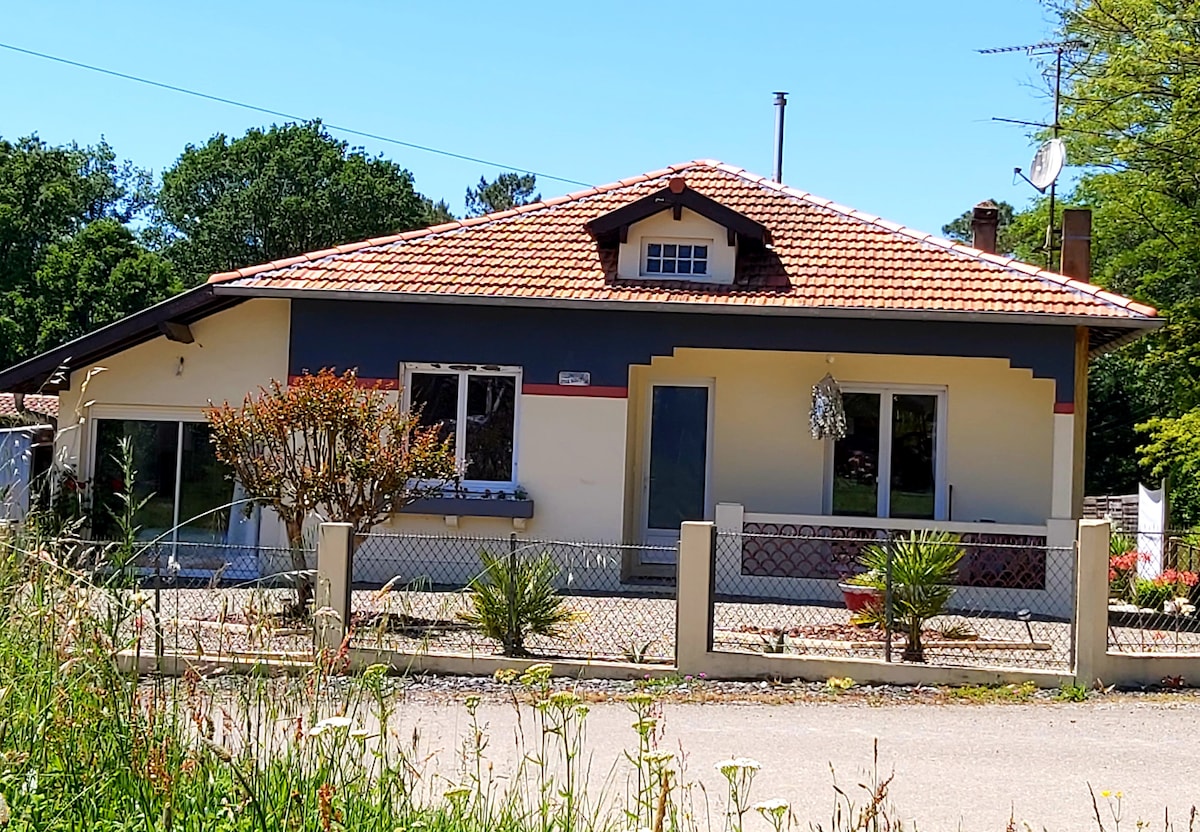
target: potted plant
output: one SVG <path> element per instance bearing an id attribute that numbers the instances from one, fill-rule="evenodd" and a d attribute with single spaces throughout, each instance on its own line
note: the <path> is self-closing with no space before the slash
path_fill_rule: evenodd
<path id="1" fill-rule="evenodd" d="M 882 608 L 884 592 L 880 587 L 885 583 L 871 572 L 864 572 L 850 577 L 838 583 L 838 588 L 841 590 L 846 608 L 852 613 L 861 613 L 873 609 Z"/>
<path id="2" fill-rule="evenodd" d="M 946 532 L 921 529 L 891 543 L 889 556 L 889 544 L 871 544 L 863 549 L 858 561 L 866 570 L 860 579 L 881 593 L 885 590 L 890 560 L 892 611 L 893 619 L 906 633 L 906 644 L 902 657 L 904 661 L 924 662 L 922 630 L 926 622 L 941 614 L 953 593 L 959 562 L 965 553 L 959 536 Z"/>

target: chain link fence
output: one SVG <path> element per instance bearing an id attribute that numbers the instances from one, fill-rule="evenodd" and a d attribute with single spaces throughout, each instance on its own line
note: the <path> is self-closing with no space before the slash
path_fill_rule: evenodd
<path id="1" fill-rule="evenodd" d="M 1191 530 L 1118 531 L 1111 538 L 1109 565 L 1109 608 L 1108 647 L 1111 652 L 1126 653 L 1200 654 L 1200 619 L 1196 612 L 1200 602 L 1200 531 Z"/>
<path id="2" fill-rule="evenodd" d="M 718 533 L 714 569 L 713 649 L 718 650 L 923 662 L 940 665 L 1064 669 L 1073 666 L 1075 581 L 1075 549 L 1048 547 L 1044 537 L 970 534 L 934 540 L 911 533 L 849 527 L 748 524 L 741 533 L 725 531 Z"/>
<path id="3" fill-rule="evenodd" d="M 146 655 L 185 654 L 209 658 L 270 654 L 274 656 L 309 657 L 313 652 L 313 629 L 307 615 L 295 615 L 299 584 L 313 585 L 316 553 L 310 549 L 300 551 L 307 568 L 299 570 L 290 549 L 191 542 L 137 542 L 128 550 L 120 543 L 104 541 L 62 540 L 56 546 L 72 566 L 97 572 L 97 585 L 108 587 L 108 598 L 99 590 L 92 591 L 97 605 L 119 604 L 123 609 L 122 632 L 127 645 Z"/>
<path id="4" fill-rule="evenodd" d="M 352 644 L 410 653 L 441 654 L 527 654 L 547 658 L 609 659 L 661 664 L 674 659 L 676 618 L 673 580 L 632 582 L 626 576 L 641 563 L 674 564 L 676 548 L 619 544 L 490 537 L 371 534 L 357 537 L 353 559 L 351 616 Z"/>

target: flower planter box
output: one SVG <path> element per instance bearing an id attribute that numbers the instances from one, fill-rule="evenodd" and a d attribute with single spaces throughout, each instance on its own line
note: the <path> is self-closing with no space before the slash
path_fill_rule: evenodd
<path id="1" fill-rule="evenodd" d="M 1176 632 L 1200 633 L 1200 616 L 1166 612 L 1146 609 L 1114 609 L 1110 607 L 1108 614 L 1109 626 Z"/>
<path id="2" fill-rule="evenodd" d="M 534 503 L 532 499 L 465 497 L 444 496 L 419 499 L 400 509 L 401 513 L 409 514 L 526 519 L 532 518 L 534 514 Z"/>
<path id="3" fill-rule="evenodd" d="M 883 602 L 883 592 L 872 587 L 840 582 L 838 586 L 842 593 L 847 609 L 852 612 L 861 612 L 871 607 L 881 606 Z"/>

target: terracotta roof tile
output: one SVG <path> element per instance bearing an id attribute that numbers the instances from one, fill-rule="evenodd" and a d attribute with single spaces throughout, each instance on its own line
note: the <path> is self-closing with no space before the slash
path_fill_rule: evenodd
<path id="1" fill-rule="evenodd" d="M 58 418 L 59 402 L 57 395 L 26 394 L 23 402 L 25 409 L 33 413 L 54 419 Z M 16 406 L 15 395 L 10 393 L 0 393 L 0 417 L 13 418 L 22 415 Z"/>
<path id="2" fill-rule="evenodd" d="M 215 275 L 209 280 L 256 288 L 330 290 L 454 296 L 475 295 L 534 300 L 570 299 L 764 307 L 792 307 L 939 312 L 987 312 L 1132 319 L 1156 316 L 1151 308 L 1068 277 L 893 223 L 710 159 L 679 165 L 495 214 L 341 246 L 282 261 Z M 682 175 L 690 188 L 768 227 L 773 238 L 770 252 L 744 251 L 733 286 L 689 282 L 616 279 L 612 254 L 600 251 L 584 223 L 665 187 L 669 178 Z"/>

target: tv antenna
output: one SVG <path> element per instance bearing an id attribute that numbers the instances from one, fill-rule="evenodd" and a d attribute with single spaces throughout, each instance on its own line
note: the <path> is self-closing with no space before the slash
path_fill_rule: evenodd
<path id="1" fill-rule="evenodd" d="M 1030 57 L 1053 54 L 1055 58 L 1054 65 L 1054 110 L 1052 124 L 1045 124 L 1002 118 L 992 120 L 1052 129 L 1052 138 L 1040 146 L 1030 166 L 1030 175 L 1026 176 L 1020 167 L 1014 168 L 1014 176 L 1019 176 L 1040 192 L 1049 194 L 1049 220 L 1046 239 L 1046 268 L 1052 270 L 1054 254 L 1058 247 L 1055 224 L 1056 180 L 1066 162 L 1065 144 L 1059 139 L 1062 71 L 1062 61 L 1064 53 L 1087 46 L 1086 42 L 1079 40 L 1047 41 L 1026 45 L 982 49 L 976 50 L 981 54 L 999 54 L 1023 52 Z"/>

